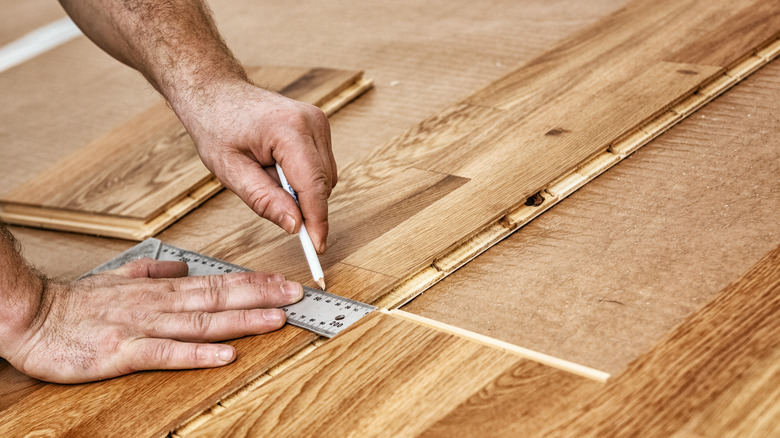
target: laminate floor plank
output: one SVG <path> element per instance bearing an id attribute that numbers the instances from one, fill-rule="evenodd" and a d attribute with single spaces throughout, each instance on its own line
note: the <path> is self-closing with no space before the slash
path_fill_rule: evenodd
<path id="1" fill-rule="evenodd" d="M 780 242 L 780 181 L 774 176 L 780 173 L 780 127 L 777 115 L 780 111 L 780 63 L 774 61 L 551 209 L 405 306 L 404 310 L 605 371 L 616 375 L 676 326 L 715 297 L 720 290 Z"/>
<path id="2" fill-rule="evenodd" d="M 778 352 L 780 346 L 780 247 L 777 247 L 721 292 L 718 297 L 670 333 L 651 350 L 636 361 L 622 374 L 575 410 L 541 432 L 538 436 L 669 436 L 708 415 L 724 415 L 720 419 L 691 431 L 706 436 L 725 436 L 743 427 L 755 437 L 762 430 L 776 431 L 780 425 L 776 407 L 780 394 L 773 388 L 763 388 L 761 384 L 776 382 Z M 744 416 L 739 418 L 732 412 L 718 413 L 721 407 L 751 393 L 763 397 L 738 407 Z M 760 418 L 758 425 L 750 420 Z"/>
<path id="3" fill-rule="evenodd" d="M 567 372 L 550 368 L 544 365 L 530 361 L 522 361 L 493 380 L 418 435 L 422 437 L 448 437 L 457 436 L 476 437 L 481 436 L 502 437 L 532 436 L 551 422 L 568 412 L 572 412 L 584 400 L 602 388 L 603 384 L 585 379 Z"/>
<path id="4" fill-rule="evenodd" d="M 586 379 L 566 374 L 504 352 L 387 314 L 375 313 L 332 341 L 317 349 L 263 386 L 241 394 L 226 407 L 183 436 L 260 436 L 272 434 L 287 436 L 416 436 L 460 405 L 470 412 L 479 411 L 484 399 L 509 401 L 508 393 L 513 394 L 514 418 L 531 419 L 537 408 L 559 406 L 558 395 L 571 396 L 571 390 L 583 392 L 602 385 Z"/>
<path id="5" fill-rule="evenodd" d="M 735 378 L 735 382 L 700 411 L 693 414 L 687 423 L 674 436 L 731 437 L 765 437 L 780 435 L 780 348 L 775 347 L 768 356 L 750 365 L 748 369 Z"/>

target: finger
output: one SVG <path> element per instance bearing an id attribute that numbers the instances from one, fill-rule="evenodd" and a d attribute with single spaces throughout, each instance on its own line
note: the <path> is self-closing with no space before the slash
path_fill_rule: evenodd
<path id="1" fill-rule="evenodd" d="M 232 346 L 221 344 L 184 343 L 168 339 L 148 338 L 133 340 L 122 357 L 122 363 L 118 364 L 118 368 L 123 371 L 128 368 L 127 372 L 147 370 L 206 368 L 222 366 L 231 362 L 236 358 L 235 350 Z"/>
<path id="2" fill-rule="evenodd" d="M 214 313 L 204 312 L 169 313 L 161 314 L 151 322 L 146 331 L 149 336 L 167 338 L 190 342 L 208 342 L 239 338 L 244 336 L 265 333 L 278 329 L 283 326 L 286 319 L 285 313 L 280 309 L 249 309 L 245 310 L 232 310 Z"/>
<path id="3" fill-rule="evenodd" d="M 262 284 L 272 282 L 282 282 L 287 279 L 281 274 L 273 274 L 261 272 L 238 272 L 219 275 L 198 276 L 170 279 L 169 282 L 173 290 L 181 291 L 191 289 L 217 288 L 249 284 Z"/>
<path id="4" fill-rule="evenodd" d="M 159 261 L 149 258 L 141 258 L 127 263 L 116 269 L 106 272 L 111 274 L 123 276 L 131 278 L 170 278 L 185 277 L 188 272 L 188 267 L 185 262 L 177 261 Z"/>
<path id="5" fill-rule="evenodd" d="M 335 159 L 332 149 L 331 133 L 329 121 L 323 112 L 315 107 L 316 112 L 314 114 L 311 123 L 314 134 L 313 137 L 315 147 L 320 155 L 320 159 L 329 180 L 328 189 L 329 187 L 328 195 L 330 195 L 330 190 L 336 185 L 338 176 Z"/>
<path id="6" fill-rule="evenodd" d="M 328 232 L 328 205 L 327 201 L 331 190 L 330 179 L 326 174 L 325 169 L 311 137 L 305 137 L 300 141 L 310 143 L 304 147 L 294 149 L 292 153 L 282 155 L 279 162 L 291 186 L 297 193 L 301 213 L 308 232 L 318 253 L 323 253 L 326 248 L 326 240 Z"/>
<path id="7" fill-rule="evenodd" d="M 292 197 L 274 181 L 257 161 L 246 155 L 236 155 L 233 159 L 233 171 L 227 172 L 228 176 L 221 182 L 240 197 L 256 214 L 273 222 L 291 234 L 297 232 L 303 220 L 300 210 Z"/>
<path id="8" fill-rule="evenodd" d="M 302 298 L 303 290 L 300 284 L 292 282 L 284 282 L 280 283 L 250 284 L 228 287 L 186 290 L 169 294 L 170 304 L 166 310 L 170 312 L 191 312 L 195 311 L 208 312 L 219 312 L 230 310 L 266 308 L 273 308 L 288 305 L 298 301 Z"/>

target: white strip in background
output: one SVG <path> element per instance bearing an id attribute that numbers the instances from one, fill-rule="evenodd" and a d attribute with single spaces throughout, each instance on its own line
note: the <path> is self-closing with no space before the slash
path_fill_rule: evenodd
<path id="1" fill-rule="evenodd" d="M 7 70 L 37 56 L 82 34 L 70 18 L 66 17 L 41 27 L 0 48 L 0 72 Z"/>

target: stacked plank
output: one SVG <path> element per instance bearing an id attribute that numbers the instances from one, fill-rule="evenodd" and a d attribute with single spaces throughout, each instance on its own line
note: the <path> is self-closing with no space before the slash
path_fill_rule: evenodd
<path id="1" fill-rule="evenodd" d="M 633 151 L 777 55 L 780 8 L 777 2 L 667 1 L 635 1 L 541 57 L 385 145 L 367 159 L 347 168 L 332 201 L 330 250 L 323 261 L 333 293 L 390 306 L 407 300 Z M 225 369 L 146 373 L 94 384 L 68 387 L 41 385 L 24 391 L 2 412 L 4 432 L 26 431 L 54 427 L 41 416 L 23 416 L 32 406 L 70 407 L 53 432 L 119 434 L 164 434 L 195 418 L 181 433 L 204 434 L 281 432 L 296 435 L 345 430 L 357 434 L 381 433 L 450 435 L 468 423 L 505 415 L 501 432 L 510 435 L 542 430 L 539 421 L 554 420 L 549 413 L 581 412 L 591 416 L 587 424 L 572 420 L 564 424 L 573 431 L 608 430 L 612 412 L 621 414 L 621 401 L 599 393 L 620 393 L 662 385 L 670 376 L 652 355 L 625 374 L 625 381 L 648 379 L 647 368 L 654 377 L 644 382 L 604 386 L 391 314 L 377 314 L 332 341 L 324 343 L 311 334 L 290 326 L 267 336 L 234 340 L 240 360 Z M 282 271 L 292 278 L 307 278 L 296 242 L 249 215 L 228 217 L 224 211 L 196 211 L 164 233 L 164 240 L 253 268 Z M 777 307 L 777 250 L 732 287 L 701 316 L 716 321 L 732 311 L 750 312 L 754 317 L 724 338 L 709 335 L 694 353 L 702 360 L 687 361 L 691 356 L 683 353 L 675 363 L 692 365 L 671 372 L 699 372 L 720 342 L 749 345 L 746 359 L 760 358 L 764 340 L 777 338 L 779 328 L 772 318 Z M 695 319 L 665 341 L 678 354 L 712 328 Z M 669 402 L 686 393 L 678 391 L 637 401 L 634 407 L 680 409 Z M 221 224 L 223 234 L 188 237 L 196 220 L 203 228 Z M 224 193 L 210 202 L 233 207 L 239 201 Z M 581 406 L 572 400 L 592 395 L 595 404 Z M 714 371 L 725 378 L 734 370 L 724 365 Z M 760 291 L 743 301 L 745 288 Z M 725 394 L 724 379 L 712 393 Z M 12 380 L 13 372 L 5 368 L 3 378 Z M 124 396 L 137 400 L 130 410 Z M 628 420 L 620 426 L 639 428 Z M 194 389 L 190 382 L 204 382 Z"/>
<path id="2" fill-rule="evenodd" d="M 9 223 L 131 239 L 142 240 L 159 232 L 221 190 L 222 186 L 201 162 L 190 137 L 174 113 L 165 103 L 161 102 L 87 145 L 14 189 L 0 196 L 0 217 Z M 248 69 L 249 76 L 258 85 L 297 100 L 318 106 L 329 116 L 372 86 L 371 81 L 363 78 L 362 72 L 320 68 L 304 68 L 257 67 Z"/>

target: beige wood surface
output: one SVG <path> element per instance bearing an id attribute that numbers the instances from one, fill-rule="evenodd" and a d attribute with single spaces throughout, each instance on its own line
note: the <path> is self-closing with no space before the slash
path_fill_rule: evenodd
<path id="1" fill-rule="evenodd" d="M 708 436 L 774 436 L 780 429 L 780 418 L 777 414 L 777 389 L 763 388 L 762 384 L 776 384 L 778 350 L 780 346 L 780 248 L 777 247 L 733 283 L 718 294 L 717 298 L 662 339 L 653 349 L 633 363 L 623 374 L 592 397 L 585 400 L 579 408 L 541 432 L 541 436 L 668 436 L 677 431 L 685 437 L 686 431 Z M 734 401 L 737 412 L 722 409 Z M 752 396 L 762 397 L 751 401 L 746 400 Z M 701 424 L 709 416 L 712 422 Z"/>
<path id="2" fill-rule="evenodd" d="M 780 242 L 780 147 L 780 123 L 780 63 L 776 60 L 631 156 L 404 307 L 408 311 L 616 374 L 684 319 L 710 301 L 716 293 Z"/>
<path id="3" fill-rule="evenodd" d="M 218 192 L 222 187 L 201 162 L 190 137 L 168 105 L 161 102 L 145 111 L 5 193 L 0 194 L 0 217 L 8 223 L 138 240 L 142 240 L 158 232 Z M 268 89 L 324 109 L 327 116 L 332 114 L 371 86 L 370 80 L 364 79 L 361 72 L 320 68 L 248 68 L 250 79 Z"/>
<path id="4" fill-rule="evenodd" d="M 65 17 L 66 15 L 58 2 L 49 0 L 27 0 L 23 1 L 13 0 L 0 0 L 0 34 L 0 47 L 11 42 L 16 40 L 24 35 L 58 19 Z"/>

